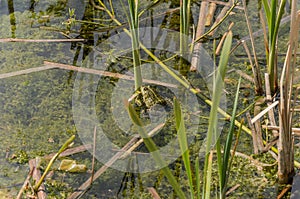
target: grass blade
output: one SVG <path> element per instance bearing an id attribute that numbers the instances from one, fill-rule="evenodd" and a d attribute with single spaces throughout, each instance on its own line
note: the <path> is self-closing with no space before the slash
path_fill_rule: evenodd
<path id="1" fill-rule="evenodd" d="M 270 24 L 269 18 L 270 19 L 271 18 L 270 15 L 271 15 L 270 6 L 268 0 L 262 0 L 263 5 L 265 12 L 267 20 L 268 20 L 268 24 Z"/>
<path id="2" fill-rule="evenodd" d="M 176 123 L 176 128 L 179 142 L 183 160 L 185 166 L 185 170 L 188 178 L 190 190 L 191 197 L 189 198 L 193 199 L 194 197 L 194 190 L 193 181 L 192 170 L 190 164 L 190 160 L 188 147 L 187 136 L 186 134 L 184 120 L 181 112 L 181 108 L 179 103 L 177 99 L 175 97 L 174 99 L 174 107 Z"/>
<path id="3" fill-rule="evenodd" d="M 234 105 L 232 113 L 232 117 L 231 117 L 229 130 L 224 148 L 223 156 L 222 169 L 220 177 L 221 186 L 220 187 L 222 195 L 222 198 L 225 198 L 226 185 L 229 173 L 230 168 L 229 165 L 230 150 L 232 145 L 232 141 L 234 130 L 235 125 L 234 123 L 236 116 L 236 109 L 237 111 L 239 92 L 240 88 L 241 78 L 239 78 L 239 80 L 235 97 Z"/>
<path id="4" fill-rule="evenodd" d="M 206 189 L 202 192 L 205 193 L 205 198 L 209 198 L 211 196 L 206 194 L 210 192 L 210 182 L 209 180 L 211 177 L 207 171 L 212 168 L 208 168 L 209 160 L 209 153 L 211 149 L 212 144 L 216 141 L 217 137 L 217 133 L 218 113 L 218 109 L 222 93 L 225 75 L 229 56 L 232 42 L 232 33 L 233 32 L 229 31 L 224 43 L 222 50 L 219 64 L 217 72 L 216 79 L 214 83 L 212 102 L 210 114 L 209 119 L 209 123 L 207 135 L 206 146 L 206 152 L 204 176 L 205 181 L 203 185 L 204 189 Z"/>

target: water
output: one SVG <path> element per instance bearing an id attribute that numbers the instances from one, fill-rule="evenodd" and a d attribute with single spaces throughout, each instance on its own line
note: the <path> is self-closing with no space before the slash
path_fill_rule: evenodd
<path id="1" fill-rule="evenodd" d="M 77 134 L 75 145 L 93 143 L 93 130 L 96 125 L 98 132 L 96 157 L 98 161 L 95 166 L 97 170 L 124 146 L 134 136 L 134 131 L 123 106 L 123 101 L 134 92 L 134 86 L 132 81 L 89 74 L 60 69 L 52 69 L 8 78 L 0 79 L 0 141 L 0 189 L 15 196 L 29 172 L 28 159 L 58 151 L 61 145 L 73 134 Z M 66 35 L 72 38 L 84 38 L 85 42 L 74 42 L 70 43 L 54 42 L 30 43 L 26 42 L 0 43 L 0 74 L 43 66 L 44 60 L 60 63 L 81 66 L 86 68 L 116 72 L 129 76 L 133 74 L 131 59 L 130 41 L 122 32 L 122 28 L 114 28 L 114 23 L 107 21 L 107 15 L 99 11 L 85 1 L 59 1 L 55 0 L 47 1 L 26 1 L 0 0 L 0 38 L 49 39 L 64 39 Z M 151 198 L 147 187 L 155 187 L 163 198 L 173 197 L 172 189 L 166 179 L 162 177 L 161 171 L 157 170 L 147 173 L 138 173 L 142 170 L 152 170 L 154 165 L 144 145 L 139 147 L 140 156 L 128 158 L 124 161 L 118 161 L 99 178 L 95 182 L 88 194 L 87 198 L 112 198 L 116 197 L 125 198 Z M 168 9 L 172 9 L 178 6 L 178 1 L 168 1 L 146 12 L 140 27 L 162 27 L 179 31 L 178 11 L 173 10 L 170 14 L 158 15 Z M 47 189 L 49 196 L 64 198 L 67 192 L 77 188 L 89 177 L 89 173 L 72 174 L 60 172 L 55 172 L 54 180 L 48 182 Z M 142 38 L 152 38 L 158 50 L 153 50 L 154 54 L 162 59 L 166 59 L 178 52 L 178 43 L 174 42 L 177 38 L 176 34 L 168 34 L 151 29 L 152 35 L 148 37 L 146 31 L 141 34 Z M 197 151 L 205 136 L 207 124 L 207 120 L 190 115 L 189 121 L 186 125 L 193 133 L 189 140 L 192 144 L 192 150 Z M 203 103 L 186 92 L 171 87 L 164 92 L 171 95 L 181 96 L 182 101 L 186 100 L 186 108 L 194 112 L 201 111 L 202 116 L 208 116 L 209 109 Z M 247 162 L 239 163 L 243 159 L 237 159 L 234 163 L 234 168 L 244 167 L 247 172 L 233 171 L 232 178 L 237 179 L 239 183 L 243 183 L 244 179 L 262 179 L 263 172 L 258 173 L 255 167 Z M 176 154 L 179 147 L 173 144 L 164 158 L 172 160 L 170 166 L 177 174 L 183 187 L 187 187 L 186 178 L 181 169 L 183 164 Z M 166 82 L 177 85 L 179 84 L 167 76 L 165 72 L 152 63 L 143 63 L 145 69 L 144 78 Z M 188 76 L 189 80 L 196 86 L 204 85 L 202 88 L 209 97 L 209 85 L 205 85 L 204 80 L 211 71 L 204 67 L 203 73 Z M 164 147 L 174 138 L 174 126 L 171 125 L 165 128 L 164 134 L 158 134 L 153 138 Z M 237 14 L 231 17 L 237 24 L 233 29 L 235 36 L 241 38 L 247 34 L 244 22 L 240 19 L 243 15 L 237 10 Z M 249 182 L 238 191 L 235 196 L 256 197 L 257 183 L 253 181 Z M 91 168 L 91 155 L 88 151 L 71 157 Z M 116 0 L 115 5 L 116 18 L 125 24 L 126 20 L 123 7 Z M 251 138 L 245 137 L 242 141 L 242 151 L 251 153 Z M 83 22 L 68 25 L 70 9 L 75 9 L 75 18 Z M 163 117 L 154 118 L 153 125 L 164 121 L 167 117 L 166 110 L 162 109 Z M 196 4 L 192 9 L 193 15 L 192 22 L 197 21 L 199 8 Z M 221 35 L 227 28 L 229 21 L 225 21 L 219 30 Z M 170 60 L 165 63 L 171 66 L 178 66 L 178 60 Z M 211 42 L 204 44 L 208 53 L 211 53 Z M 100 26 L 93 23 L 84 23 L 92 20 L 109 26 Z M 201 110 L 193 110 L 195 102 L 200 104 Z M 149 60 L 148 54 L 142 54 L 143 60 Z M 144 9 L 150 1 L 146 1 L 141 5 Z M 255 21 L 258 17 L 254 14 L 250 17 Z M 245 65 L 238 64 L 239 69 L 244 69 Z M 253 24 L 254 29 L 258 29 L 258 24 Z M 205 65 L 209 65 L 210 60 L 206 60 Z M 148 130 L 155 126 L 147 125 Z M 270 193 L 277 188 L 272 187 Z M 252 90 L 249 98 L 253 97 Z"/>

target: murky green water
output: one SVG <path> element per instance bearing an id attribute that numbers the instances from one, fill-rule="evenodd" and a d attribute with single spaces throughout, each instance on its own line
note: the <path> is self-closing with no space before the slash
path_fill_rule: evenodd
<path id="1" fill-rule="evenodd" d="M 124 96 L 128 97 L 134 90 L 132 81 L 122 81 L 117 78 L 108 78 L 60 69 L 52 69 L 18 76 L 0 79 L 0 180 L 0 189 L 15 196 L 29 172 L 28 160 L 40 156 L 46 155 L 57 151 L 64 142 L 73 134 L 80 134 L 75 141 L 75 146 L 91 142 L 94 124 L 86 118 L 90 125 L 84 126 L 87 134 L 82 134 L 82 128 L 75 122 L 82 121 L 74 116 L 74 96 L 80 96 L 83 101 L 94 103 L 95 110 L 83 110 L 87 112 L 95 111 L 96 119 L 104 133 L 116 147 L 122 147 L 132 136 L 130 126 L 123 120 L 126 111 L 120 109 Z M 105 55 L 111 61 L 106 63 L 104 69 L 108 71 L 131 75 L 132 71 L 130 53 L 120 53 L 122 58 L 111 56 L 104 44 L 104 40 L 123 30 L 100 26 L 94 23 L 83 23 L 90 21 L 102 23 L 101 19 L 108 19 L 107 15 L 96 9 L 86 1 L 26 1 L 0 0 L 0 38 L 49 39 L 62 39 L 67 35 L 73 38 L 85 38 L 86 42 L 69 43 L 31 42 L 8 42 L 0 43 L 0 74 L 42 66 L 45 60 L 54 62 L 93 68 L 93 63 L 89 64 L 88 59 L 97 60 L 97 56 Z M 86 198 L 151 198 L 146 187 L 155 187 L 162 198 L 174 198 L 171 187 L 160 171 L 141 174 L 118 171 L 117 167 L 106 172 L 94 183 Z M 265 177 L 266 172 L 257 170 L 255 166 L 241 158 L 237 157 L 231 177 L 230 185 L 241 184 L 240 188 L 232 194 L 234 198 L 268 198 L 269 193 L 276 195 L 277 187 L 274 183 L 274 172 L 269 172 L 271 177 Z M 141 23 L 142 27 L 152 26 L 179 31 L 178 12 L 160 15 L 165 9 L 174 8 L 179 5 L 177 1 L 167 1 L 145 13 L 145 19 Z M 67 192 L 77 188 L 89 177 L 89 173 L 70 174 L 57 171 L 52 181 L 47 181 L 47 190 L 50 196 L 58 198 L 65 198 Z M 230 21 L 236 21 L 233 30 L 236 39 L 247 35 L 245 23 L 241 11 L 236 10 L 236 14 L 230 17 L 219 29 L 215 37 L 220 37 L 226 29 Z M 207 123 L 206 119 L 199 119 L 195 134 L 192 147 L 194 151 L 200 150 L 198 144 L 203 141 Z M 236 62 L 230 65 L 231 69 L 240 69 L 251 75 L 251 72 L 243 62 L 247 59 L 243 51 L 236 51 L 237 56 L 231 58 Z M 182 171 L 182 161 L 176 158 L 170 166 L 177 174 L 183 187 L 187 187 L 187 180 Z M 164 147 L 170 139 L 174 138 L 174 127 L 170 126 L 165 129 L 165 134 L 153 138 Z M 89 151 L 71 157 L 80 163 L 85 164 L 91 169 L 91 156 Z M 251 153 L 251 137 L 243 135 L 238 150 L 247 153 Z M 240 93 L 245 100 L 240 109 L 249 105 L 254 96 L 253 90 L 245 83 L 246 92 Z M 236 76 L 228 74 L 233 83 L 228 83 L 228 102 L 229 110 L 233 97 Z M 163 76 L 161 70 L 149 65 L 149 73 L 144 76 L 157 80 Z M 81 22 L 68 27 L 69 9 L 75 9 L 75 18 Z M 116 5 L 115 9 L 116 15 L 123 22 L 127 22 L 122 5 Z M 257 11 L 250 12 L 254 30 L 259 29 Z M 188 76 L 192 82 L 199 86 L 203 84 L 201 79 L 205 75 L 197 74 L 198 80 L 192 75 Z M 199 6 L 196 2 L 193 8 L 193 24 L 197 21 Z M 156 55 L 166 59 L 174 54 L 157 50 Z M 103 152 L 100 136 L 98 154 L 113 154 L 117 151 Z M 203 108 L 202 116 L 207 116 L 209 109 L 199 102 Z M 208 41 L 204 46 L 210 52 L 212 42 Z M 88 92 L 91 85 L 96 87 L 95 93 Z M 140 154 L 148 151 L 143 146 L 139 150 Z M 103 162 L 96 162 L 96 168 L 100 168 Z M 130 168 L 133 163 L 129 161 L 125 167 Z M 146 54 L 142 56 L 144 60 L 150 59 Z M 145 1 L 142 6 L 146 7 L 150 1 Z M 176 61 L 167 62 L 171 65 L 176 65 Z M 120 51 L 121 48 L 112 49 L 116 52 Z M 84 85 L 80 83 L 88 78 Z M 193 129 L 193 124 L 186 123 Z M 171 46 L 170 42 L 163 45 Z M 120 85 L 127 87 L 118 87 Z"/>

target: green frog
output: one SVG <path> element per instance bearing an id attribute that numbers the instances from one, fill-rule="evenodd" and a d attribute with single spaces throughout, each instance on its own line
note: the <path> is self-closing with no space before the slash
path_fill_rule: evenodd
<path id="1" fill-rule="evenodd" d="M 172 105 L 172 101 L 166 97 L 165 98 L 160 95 L 152 88 L 148 85 L 146 86 L 142 86 L 137 90 L 135 94 L 134 101 L 137 106 L 142 108 L 146 112 L 147 112 L 152 109 L 155 105 L 161 105 L 169 107 L 173 106 Z"/>
<path id="2" fill-rule="evenodd" d="M 145 106 L 148 110 L 156 104 L 166 104 L 166 101 L 159 95 L 149 86 L 142 86 L 138 89 L 137 93 L 137 97 L 135 99 L 135 103 L 139 106 Z"/>

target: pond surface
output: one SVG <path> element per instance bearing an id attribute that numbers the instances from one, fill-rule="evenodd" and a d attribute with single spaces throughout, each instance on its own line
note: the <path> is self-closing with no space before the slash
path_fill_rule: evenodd
<path id="1" fill-rule="evenodd" d="M 1 76 L 3 74 L 44 66 L 44 61 L 80 66 L 87 69 L 93 69 L 116 73 L 131 77 L 133 74 L 130 41 L 121 29 L 127 26 L 123 5 L 119 1 L 113 2 L 117 18 L 125 25 L 121 28 L 116 28 L 105 13 L 86 1 L 76 0 L 26 1 L 0 0 L 0 39 L 9 38 L 40 40 L 63 39 L 85 39 L 80 42 L 25 42 L 0 42 L 0 152 L 0 189 L 15 197 L 29 172 L 28 160 L 37 157 L 56 152 L 71 135 L 76 134 L 75 146 L 86 144 L 93 144 L 93 134 L 95 125 L 98 130 L 96 157 L 98 161 L 94 167 L 98 169 L 123 147 L 136 133 L 123 106 L 124 100 L 129 98 L 134 92 L 134 85 L 132 80 L 93 74 L 92 72 L 80 72 L 58 68 L 8 77 Z M 127 161 L 118 161 L 97 180 L 87 194 L 87 198 L 152 198 L 146 188 L 154 186 L 162 198 L 171 198 L 175 197 L 170 185 L 153 163 L 143 144 L 137 151 L 140 156 L 136 159 L 124 159 Z M 156 27 L 150 29 L 155 43 L 153 53 L 166 61 L 166 65 L 178 66 L 179 59 L 167 60 L 174 55 L 178 55 L 178 35 L 174 32 L 179 30 L 179 12 L 173 9 L 179 6 L 179 1 L 166 1 L 159 6 L 146 10 L 140 27 Z M 266 198 L 277 193 L 277 187 L 274 183 L 273 169 L 266 169 L 270 176 L 265 178 L 265 171 L 260 171 L 245 159 L 237 158 L 233 164 L 235 169 L 232 173 L 230 185 L 241 184 L 237 192 L 233 194 L 233 198 Z M 186 126 L 191 133 L 189 139 L 193 151 L 198 151 L 204 139 L 207 126 L 207 117 L 210 109 L 200 100 L 182 89 L 151 83 L 161 96 L 178 97 L 181 101 L 188 116 Z M 183 187 L 187 187 L 187 180 L 182 171 L 182 163 L 177 153 L 178 145 L 169 142 L 176 137 L 173 124 L 164 126 L 163 131 L 153 137 L 154 141 L 167 152 L 165 156 L 181 181 Z M 54 198 L 66 198 L 67 192 L 76 189 L 89 177 L 91 173 L 72 173 L 56 172 L 52 180 L 47 181 L 47 192 Z M 213 70 L 211 55 L 212 42 L 209 41 L 203 45 L 206 51 L 203 70 L 197 74 L 188 74 L 187 79 L 210 96 L 210 81 L 208 77 Z M 153 64 L 147 54 L 142 54 L 144 71 L 143 78 L 178 86 L 178 83 L 171 78 L 160 68 Z M 236 13 L 219 28 L 214 37 L 219 40 L 231 21 L 236 23 L 232 30 L 235 36 L 234 42 L 248 34 L 242 12 L 236 8 Z M 140 110 L 147 124 L 146 128 L 148 132 L 159 124 L 170 119 L 171 111 L 157 105 L 157 110 Z M 223 108 L 231 109 L 237 75 L 228 74 L 228 92 Z M 239 69 L 251 74 L 244 63 L 247 59 L 243 51 L 237 51 L 232 60 L 231 69 Z M 91 168 L 91 151 L 74 155 L 70 158 Z M 254 97 L 254 91 L 244 82 L 247 91 L 241 93 L 241 97 L 245 99 L 239 110 L 249 105 Z M 252 154 L 251 138 L 244 134 L 239 151 Z M 250 14 L 254 31 L 260 28 L 258 16 L 254 8 Z M 197 25 L 199 4 L 194 2 L 192 22 Z M 146 43 L 148 30 L 142 29 L 141 37 Z M 263 42 L 261 42 L 259 51 L 263 65 Z M 158 31 L 157 27 L 170 29 L 173 33 Z M 150 1 L 143 1 L 142 8 L 146 8 Z M 285 34 L 288 30 L 283 28 L 281 35 Z M 77 23 L 71 23 L 75 18 Z M 261 36 L 256 41 L 262 41 Z M 245 184 L 244 179 L 250 179 Z M 166 15 L 165 10 L 171 11 Z M 225 124 L 221 122 L 220 127 Z M 287 41 L 282 39 L 282 43 Z"/>

